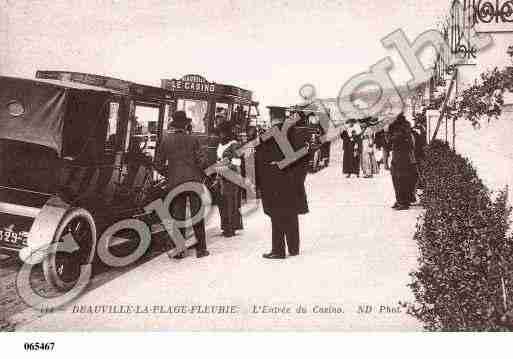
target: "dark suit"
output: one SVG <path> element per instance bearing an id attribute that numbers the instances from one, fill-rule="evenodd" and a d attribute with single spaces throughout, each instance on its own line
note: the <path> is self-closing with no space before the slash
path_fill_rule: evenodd
<path id="1" fill-rule="evenodd" d="M 304 157 L 283 169 L 272 163 L 282 160 L 284 156 L 274 139 L 263 140 L 256 150 L 256 170 L 257 184 L 262 192 L 262 201 L 264 212 L 271 218 L 272 228 L 272 253 L 283 256 L 285 255 L 285 238 L 290 254 L 297 254 L 299 250 L 300 237 L 298 223 L 298 215 L 308 213 L 308 206 L 304 183 L 307 175 L 309 155 Z M 290 128 L 288 136 L 289 140 L 296 150 L 304 146 L 305 142 L 301 138 L 300 134 L 296 128 Z"/>
<path id="2" fill-rule="evenodd" d="M 202 169 L 206 162 L 205 157 L 201 150 L 199 140 L 183 130 L 176 130 L 173 132 L 168 132 L 164 138 L 159 152 L 163 163 L 167 161 L 168 167 L 168 189 L 172 190 L 183 183 L 190 182 L 202 183 L 204 176 Z M 170 207 L 170 212 L 173 218 L 177 220 L 185 220 L 186 214 L 186 203 L 189 199 L 190 207 L 190 213 L 193 218 L 202 208 L 201 198 L 194 191 L 186 191 L 174 197 Z M 196 246 L 197 250 L 206 250 L 205 228 L 204 219 L 193 225 L 194 232 L 198 242 Z M 185 236 L 185 228 L 180 228 L 182 235 Z"/>
<path id="3" fill-rule="evenodd" d="M 353 174 L 359 175 L 360 171 L 360 153 L 361 143 L 360 136 L 349 136 L 348 132 L 345 130 L 341 133 L 341 137 L 343 141 L 343 173 L 348 175 Z"/>
<path id="4" fill-rule="evenodd" d="M 186 182 L 193 181 L 201 183 L 204 177 L 203 168 L 205 161 L 205 157 L 203 151 L 201 151 L 199 139 L 181 130 L 175 130 L 165 134 L 159 152 L 163 161 L 167 160 L 168 166 L 168 185 L 171 189 Z"/>
<path id="5" fill-rule="evenodd" d="M 390 127 L 390 141 L 392 153 L 391 172 L 397 203 L 401 205 L 408 205 L 415 201 L 414 191 L 417 177 L 413 138 L 410 124 L 405 120 L 396 120 Z"/>

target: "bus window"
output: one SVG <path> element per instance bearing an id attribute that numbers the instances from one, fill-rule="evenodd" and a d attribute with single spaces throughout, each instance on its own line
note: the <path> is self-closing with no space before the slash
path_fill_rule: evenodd
<path id="1" fill-rule="evenodd" d="M 156 148 L 156 136 L 159 113 L 159 108 L 139 105 L 136 105 L 134 127 L 131 135 L 132 151 L 139 151 L 150 157 L 154 160 Z"/>
<path id="2" fill-rule="evenodd" d="M 165 132 L 168 128 L 169 130 L 169 124 L 171 120 L 170 105 L 168 104 L 166 104 L 164 108 L 164 122 L 162 130 Z"/>
<path id="3" fill-rule="evenodd" d="M 228 117 L 229 105 L 226 103 L 216 103 L 215 105 L 215 109 L 214 122 L 213 127 L 215 128 L 221 124 L 221 123 L 229 120 Z"/>
<path id="4" fill-rule="evenodd" d="M 237 134 L 245 133 L 247 130 L 249 123 L 248 119 L 247 112 L 245 112 L 244 107 L 242 104 L 234 104 L 232 114 L 232 123 L 234 126 L 234 132 Z"/>
<path id="5" fill-rule="evenodd" d="M 243 115 L 243 106 L 239 104 L 234 104 L 232 115 L 232 122 L 233 122 L 237 124 L 242 124 L 244 120 Z"/>
<path id="6" fill-rule="evenodd" d="M 207 101 L 199 100 L 179 99 L 177 103 L 177 110 L 185 111 L 187 117 L 191 119 L 192 131 L 194 133 L 206 133 L 207 127 L 207 117 L 208 103 Z"/>
<path id="7" fill-rule="evenodd" d="M 317 115 L 313 113 L 309 113 L 307 117 L 309 126 L 310 125 L 315 125 L 319 124 L 319 119 Z"/>
<path id="8" fill-rule="evenodd" d="M 258 109 L 256 105 L 251 105 L 249 109 L 248 118 L 249 116 L 249 122 L 250 126 L 261 127 L 265 124 L 264 123 L 263 121 L 259 121 L 259 114 Z"/>
<path id="9" fill-rule="evenodd" d="M 118 140 L 116 136 L 118 130 L 119 108 L 119 103 L 115 102 L 111 102 L 109 105 L 109 116 L 108 120 L 107 131 L 105 139 L 105 151 L 114 151 L 116 148 Z"/>
<path id="10" fill-rule="evenodd" d="M 259 114 L 257 106 L 252 105 L 250 108 L 250 114 L 249 112 L 250 117 L 255 117 L 255 118 L 259 116 Z"/>

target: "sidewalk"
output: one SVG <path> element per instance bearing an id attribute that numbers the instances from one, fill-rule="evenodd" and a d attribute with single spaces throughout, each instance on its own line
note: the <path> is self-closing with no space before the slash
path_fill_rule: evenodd
<path id="1" fill-rule="evenodd" d="M 63 310 L 46 316 L 17 329 L 34 331 L 177 330 L 329 330 L 405 331 L 422 330 L 421 325 L 400 308 L 397 314 L 398 301 L 412 301 L 408 272 L 416 268 L 417 249 L 413 237 L 418 209 L 398 212 L 389 209 L 394 199 L 389 173 L 384 173 L 373 179 L 348 179 L 342 176 L 340 163 L 335 159 L 330 167 L 316 174 L 309 175 L 307 179 L 310 213 L 299 218 L 302 234 L 301 255 L 281 261 L 270 261 L 262 258 L 262 254 L 270 251 L 270 221 L 260 210 L 245 219 L 245 230 L 238 236 L 231 238 L 219 237 L 220 231 L 213 231 L 218 237 L 210 238 L 209 248 L 211 256 L 200 259 L 190 256 L 181 261 L 172 261 L 164 254 L 104 285 L 89 292 Z M 197 314 L 141 313 L 161 304 L 166 312 L 169 306 L 218 305 L 236 306 L 236 314 Z M 105 313 L 101 314 L 73 313 L 83 309 L 101 306 L 139 305 L 140 314 Z M 275 310 L 289 308 L 292 313 L 253 313 L 254 309 L 261 310 L 266 305 Z M 332 149 L 333 157 L 340 157 L 339 143 L 335 143 Z M 296 314 L 297 305 L 307 308 L 307 313 Z M 358 313 L 359 308 L 370 308 L 374 309 L 368 314 Z"/>

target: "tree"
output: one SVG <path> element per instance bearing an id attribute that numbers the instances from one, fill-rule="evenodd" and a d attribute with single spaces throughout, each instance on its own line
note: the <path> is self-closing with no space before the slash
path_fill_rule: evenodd
<path id="1" fill-rule="evenodd" d="M 464 90 L 448 108 L 448 115 L 457 118 L 464 118 L 471 121 L 474 126 L 479 126 L 481 119 L 486 118 L 489 122 L 491 118 L 498 118 L 501 114 L 502 106 L 504 103 L 504 94 L 507 90 L 513 92 L 513 67 L 508 67 L 499 71 L 497 67 L 492 70 L 487 71 L 481 74 L 479 80 L 476 80 L 473 85 Z M 507 53 L 513 58 L 513 46 L 510 46 Z"/>

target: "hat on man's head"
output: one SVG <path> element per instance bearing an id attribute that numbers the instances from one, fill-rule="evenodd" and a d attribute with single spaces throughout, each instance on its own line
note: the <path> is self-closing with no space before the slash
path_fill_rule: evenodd
<path id="1" fill-rule="evenodd" d="M 214 130 L 215 133 L 219 135 L 222 134 L 234 135 L 233 134 L 234 127 L 231 122 L 226 121 L 225 122 L 221 122 Z"/>
<path id="2" fill-rule="evenodd" d="M 172 116 L 173 120 L 170 124 L 171 127 L 183 129 L 190 123 L 190 119 L 188 119 L 185 112 L 183 111 L 176 111 Z"/>
<path id="3" fill-rule="evenodd" d="M 267 107 L 269 110 L 269 114 L 271 119 L 281 119 L 285 120 L 286 118 L 286 113 L 287 109 L 286 107 L 276 106 L 267 106 Z"/>
<path id="4" fill-rule="evenodd" d="M 396 118 L 396 121 L 406 121 L 406 116 L 405 118 L 404 112 L 402 112 L 398 114 Z"/>

